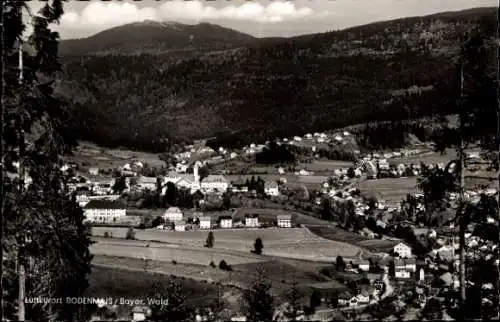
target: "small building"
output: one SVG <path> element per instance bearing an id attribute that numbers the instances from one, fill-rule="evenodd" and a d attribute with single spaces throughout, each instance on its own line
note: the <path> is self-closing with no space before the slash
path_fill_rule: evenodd
<path id="1" fill-rule="evenodd" d="M 209 175 L 201 181 L 201 187 L 202 191 L 207 192 L 224 193 L 228 189 L 229 185 L 226 179 L 221 175 Z"/>
<path id="2" fill-rule="evenodd" d="M 407 271 L 415 273 L 417 270 L 416 264 L 416 260 L 411 258 L 409 259 L 396 259 L 394 262 L 395 266 L 395 270 L 407 270 Z"/>
<path id="3" fill-rule="evenodd" d="M 211 229 L 211 217 L 207 216 L 201 216 L 203 217 L 199 217 L 199 228 L 202 229 Z"/>
<path id="4" fill-rule="evenodd" d="M 113 200 L 107 200 L 105 199 L 101 200 L 92 200 L 87 203 L 84 208 L 85 221 L 89 222 L 106 223 L 113 223 L 126 216 L 126 205 L 119 201 Z"/>
<path id="5" fill-rule="evenodd" d="M 95 176 L 99 175 L 99 168 L 93 167 L 94 168 L 89 168 L 88 172 L 90 172 L 88 173 Z"/>
<path id="6" fill-rule="evenodd" d="M 404 270 L 396 270 L 395 273 L 395 278 L 400 279 L 409 279 L 411 278 L 411 274 L 408 270 L 402 269 Z"/>
<path id="7" fill-rule="evenodd" d="M 277 223 L 278 227 L 287 228 L 291 228 L 292 226 L 292 216 L 290 215 L 278 215 L 277 218 Z"/>
<path id="8" fill-rule="evenodd" d="M 132 321 L 136 322 L 141 321 L 145 321 L 147 316 L 150 315 L 150 311 L 147 307 L 141 306 L 135 306 L 132 310 Z"/>
<path id="9" fill-rule="evenodd" d="M 164 214 L 164 220 L 172 222 L 179 221 L 183 219 L 183 214 L 181 210 L 177 207 L 171 207 L 167 209 Z"/>
<path id="10" fill-rule="evenodd" d="M 280 192 L 279 191 L 279 186 L 277 182 L 273 181 L 268 181 L 270 182 L 265 182 L 264 186 L 264 190 L 266 195 L 275 196 L 279 196 Z"/>
<path id="11" fill-rule="evenodd" d="M 401 242 L 394 246 L 393 251 L 395 253 L 401 258 L 411 258 L 412 256 L 412 251 L 411 247 Z"/>
<path id="12" fill-rule="evenodd" d="M 158 185 L 157 180 L 159 180 L 155 177 L 149 177 L 141 176 L 137 178 L 137 184 L 136 186 L 138 190 L 143 191 L 156 191 Z"/>
<path id="13" fill-rule="evenodd" d="M 185 231 L 186 229 L 186 223 L 184 221 L 180 220 L 181 221 L 174 221 L 174 230 L 177 231 Z"/>
<path id="14" fill-rule="evenodd" d="M 255 228 L 259 227 L 259 219 L 257 214 L 252 214 L 248 215 L 245 215 L 245 227 L 248 228 Z"/>
<path id="15" fill-rule="evenodd" d="M 220 228 L 232 228 L 233 222 L 233 220 L 231 216 L 222 216 L 219 218 L 220 222 Z"/>
<path id="16" fill-rule="evenodd" d="M 356 267 L 361 271 L 368 272 L 370 269 L 370 264 L 368 260 L 354 260 L 352 261 L 354 266 L 358 266 Z"/>
<path id="17" fill-rule="evenodd" d="M 246 183 L 240 180 L 239 180 L 237 181 L 236 181 L 231 184 L 231 188 L 232 192 L 237 193 L 244 193 L 248 192 L 248 187 Z"/>

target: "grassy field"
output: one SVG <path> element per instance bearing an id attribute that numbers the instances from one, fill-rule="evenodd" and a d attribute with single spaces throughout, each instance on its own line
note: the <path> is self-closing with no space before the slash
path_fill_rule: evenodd
<path id="1" fill-rule="evenodd" d="M 73 156 L 66 158 L 70 161 L 75 162 L 81 165 L 85 163 L 84 167 L 96 167 L 104 169 L 120 167 L 132 160 L 137 160 L 150 165 L 150 166 L 161 167 L 164 163 L 159 159 L 158 155 L 150 153 L 127 150 L 128 149 L 119 149 L 101 148 L 94 144 L 86 142 L 81 142 L 75 151 Z"/>
<path id="2" fill-rule="evenodd" d="M 239 219 L 243 219 L 246 214 L 258 214 L 260 218 L 266 221 L 275 221 L 278 214 L 279 215 L 292 215 L 292 223 L 307 225 L 327 225 L 331 224 L 331 223 L 312 216 L 305 215 L 298 212 L 280 209 L 264 208 L 255 208 L 241 207 L 243 208 L 238 208 L 233 218 Z"/>
<path id="3" fill-rule="evenodd" d="M 249 252 L 241 254 L 241 253 L 223 251 L 214 249 L 181 247 L 177 245 L 151 242 L 142 242 L 114 239 L 106 239 L 98 239 L 96 243 L 90 246 L 90 251 L 94 254 L 99 255 L 125 257 L 130 257 L 138 259 L 146 258 L 164 262 L 171 262 L 175 261 L 179 263 L 190 264 L 207 265 L 212 261 L 219 263 L 222 259 L 229 263 L 238 264 L 252 262 L 259 262 L 262 260 Z M 149 247 L 145 246 L 149 243 Z"/>
<path id="4" fill-rule="evenodd" d="M 406 178 L 392 178 L 371 180 L 367 180 L 359 183 L 358 187 L 362 193 L 363 193 L 377 197 L 380 200 L 384 200 L 390 202 L 398 202 L 404 199 L 408 193 L 418 193 L 419 191 L 416 186 L 417 186 L 417 177 L 408 177 Z"/>
<path id="5" fill-rule="evenodd" d="M 106 298 L 110 297 L 116 300 L 121 298 L 134 299 L 142 299 L 146 302 L 149 299 L 154 298 L 153 285 L 160 285 L 166 289 L 172 279 L 181 285 L 181 291 L 185 299 L 185 305 L 192 309 L 201 306 L 207 306 L 216 303 L 218 299 L 219 291 L 218 286 L 206 282 L 161 274 L 146 272 L 128 270 L 128 269 L 94 266 L 89 279 L 89 286 L 85 292 L 85 296 L 96 298 Z M 122 319 L 130 319 L 131 315 L 132 306 L 126 305 L 120 305 L 118 308 L 118 317 Z M 230 296 L 234 296 L 235 290 L 222 286 L 220 290 L 222 298 Z M 116 257 L 112 260 L 116 261 Z"/>
<path id="6" fill-rule="evenodd" d="M 298 167 L 298 168 L 305 169 L 309 171 L 318 172 L 332 172 L 337 169 L 344 168 L 348 168 L 353 166 L 353 162 L 341 161 L 337 161 L 325 160 L 323 161 L 319 160 L 309 163 L 301 163 Z"/>
<path id="7" fill-rule="evenodd" d="M 297 182 L 297 183 L 306 184 L 321 184 L 326 181 L 328 180 L 328 176 L 299 176 Z"/>
<path id="8" fill-rule="evenodd" d="M 353 256 L 359 252 L 359 248 L 346 243 L 328 240 L 321 238 L 304 228 L 269 228 L 265 229 L 224 229 L 214 230 L 215 248 L 209 251 L 224 250 L 234 251 L 235 256 L 238 256 L 238 251 L 247 254 L 252 250 L 255 239 L 259 237 L 263 240 L 264 248 L 264 254 L 274 256 L 306 259 L 311 260 L 328 261 L 339 255 L 345 257 Z M 194 231 L 178 232 L 174 231 L 136 230 L 136 238 L 139 240 L 164 242 L 193 247 L 200 247 L 199 252 L 208 253 L 209 250 L 202 248 L 207 236 L 207 231 Z M 127 228 L 117 228 L 93 227 L 93 236 L 103 236 L 105 232 L 112 233 L 115 238 L 125 238 Z M 183 261 L 190 260 L 203 264 L 207 263 L 205 256 L 199 259 L 186 257 Z M 177 254 L 175 250 L 161 251 L 162 257 L 168 260 L 168 253 Z M 114 255 L 112 248 L 106 249 L 100 248 L 102 252 L 107 251 L 106 255 Z M 126 249 L 119 248 L 115 252 L 120 252 L 120 256 L 127 253 Z"/>

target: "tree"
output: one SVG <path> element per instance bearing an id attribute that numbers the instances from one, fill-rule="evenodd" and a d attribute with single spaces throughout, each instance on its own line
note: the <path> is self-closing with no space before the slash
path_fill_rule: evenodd
<path id="1" fill-rule="evenodd" d="M 245 302 L 245 308 L 247 320 L 251 322 L 271 321 L 273 320 L 274 310 L 273 305 L 274 301 L 274 297 L 270 294 L 271 287 L 270 283 L 266 281 L 266 280 L 262 272 L 258 272 L 258 276 L 257 279 L 249 290 L 244 291 L 243 298 Z"/>
<path id="2" fill-rule="evenodd" d="M 345 261 L 344 263 L 343 257 L 339 255 L 336 259 L 336 263 L 335 266 L 337 271 L 344 271 L 346 266 Z"/>
<path id="3" fill-rule="evenodd" d="M 173 182 L 167 182 L 166 187 L 166 192 L 164 198 L 165 202 L 169 205 L 175 205 L 177 198 L 177 188 Z"/>
<path id="4" fill-rule="evenodd" d="M 350 167 L 347 172 L 347 176 L 352 179 L 355 178 L 356 174 L 355 175 L 355 171 L 353 167 Z"/>
<path id="5" fill-rule="evenodd" d="M 214 235 L 212 231 L 211 230 L 208 234 L 204 247 L 211 248 L 214 246 Z"/>
<path id="6" fill-rule="evenodd" d="M 135 239 L 135 232 L 133 228 L 134 227 L 131 227 L 127 230 L 126 235 L 126 239 L 133 239 L 131 240 Z"/>
<path id="7" fill-rule="evenodd" d="M 152 228 L 153 227 L 156 227 L 160 225 L 165 223 L 165 221 L 163 217 L 159 216 L 155 217 L 151 223 Z"/>
<path id="8" fill-rule="evenodd" d="M 88 277 L 92 257 L 88 248 L 91 243 L 89 227 L 83 224 L 84 214 L 74 198 L 68 198 L 66 189 L 67 179 L 60 170 L 63 154 L 71 151 L 77 144 L 76 137 L 72 131 L 75 121 L 63 101 L 54 96 L 54 85 L 60 66 L 57 57 L 59 34 L 50 30 L 50 25 L 58 22 L 63 13 L 63 1 L 53 0 L 43 4 L 38 14 L 32 16 L 29 31 L 23 19 L 23 11 L 28 8 L 24 1 L 2 1 L 2 37 L 1 41 L 2 67 L 2 118 L 0 122 L 2 141 L 1 185 L 2 230 L 1 243 L 2 271 L 1 292 L 3 303 L 3 320 L 51 320 L 66 321 L 85 320 L 89 316 L 79 313 L 81 307 L 64 303 L 47 305 L 24 303 L 24 310 L 17 305 L 19 279 L 23 268 L 26 272 L 24 282 L 27 297 L 61 298 L 82 296 L 88 284 Z M 19 66 L 19 57 L 22 57 L 22 66 Z M 29 175 L 31 183 L 25 180 Z"/>
<path id="9" fill-rule="evenodd" d="M 323 198 L 321 202 L 320 209 L 320 215 L 322 220 L 326 220 L 329 221 L 333 220 L 333 212 L 331 203 L 330 199 L 326 198 Z"/>
<path id="10" fill-rule="evenodd" d="M 286 318 L 291 320 L 292 321 L 297 321 L 299 315 L 298 311 L 299 312 L 301 308 L 300 299 L 301 301 L 302 295 L 300 291 L 299 291 L 297 282 L 294 281 L 290 290 L 285 296 L 286 301 L 287 300 L 288 304 L 288 308 L 285 312 L 284 314 Z"/>
<path id="11" fill-rule="evenodd" d="M 171 279 L 166 287 L 157 283 L 154 284 L 153 289 L 153 299 L 161 299 L 167 301 L 163 301 L 159 304 L 155 304 L 151 305 L 151 312 L 150 321 L 188 321 L 192 320 L 191 313 L 185 305 L 185 298 L 183 294 L 183 289 L 181 285 L 173 279 Z"/>
<path id="12" fill-rule="evenodd" d="M 314 312 L 316 308 L 321 305 L 322 297 L 321 299 L 321 294 L 316 290 L 314 290 L 311 294 L 310 300 L 310 304 L 309 305 L 311 309 L 313 309 Z"/>
<path id="13" fill-rule="evenodd" d="M 254 245 L 254 250 L 252 250 L 252 252 L 258 255 L 261 255 L 262 253 L 262 249 L 264 248 L 263 243 L 261 238 L 260 237 L 256 239 Z"/>
<path id="14" fill-rule="evenodd" d="M 112 190 L 116 193 L 121 194 L 127 187 L 125 177 L 121 176 L 117 178 L 116 178 L 115 182 L 112 188 Z"/>

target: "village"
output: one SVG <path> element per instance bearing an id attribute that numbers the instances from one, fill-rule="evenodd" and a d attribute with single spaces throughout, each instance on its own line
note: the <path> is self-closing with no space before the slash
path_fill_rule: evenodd
<path id="1" fill-rule="evenodd" d="M 236 176 L 219 171 L 215 174 L 208 173 L 214 164 L 223 164 L 242 157 L 248 158 L 266 149 L 266 145 L 253 144 L 238 151 L 229 151 L 223 148 L 216 151 L 205 146 L 197 148 L 192 146 L 174 156 L 176 160 L 158 176 L 145 176 L 145 165 L 139 160 L 133 160 L 113 170 L 115 178 L 103 176 L 103 169 L 89 167 L 86 174 L 75 170 L 75 164 L 66 164 L 62 171 L 73 171 L 74 175 L 68 186 L 68 191 L 84 209 L 86 221 L 99 229 L 101 236 L 124 236 L 123 227 L 134 227 L 138 230 L 163 232 L 167 234 L 195 231 L 257 230 L 306 228 L 323 237 L 315 225 L 305 225 L 283 206 L 279 210 L 279 200 L 287 194 L 291 199 L 295 195 L 287 184 L 292 176 L 306 178 L 314 177 L 315 172 L 305 169 L 289 169 L 285 166 L 275 167 L 275 180 L 262 180 L 259 174 L 247 175 L 240 173 Z M 312 206 L 321 208 L 326 199 L 332 205 L 347 203 L 353 205 L 356 219 L 350 218 L 357 224 L 336 226 L 362 236 L 366 239 L 358 244 L 371 251 L 371 257 L 356 256 L 346 257 L 344 266 L 338 262 L 336 270 L 368 279 L 368 286 L 338 293 L 334 297 L 334 305 L 330 304 L 331 291 L 318 284 L 316 288 L 325 294 L 323 300 L 331 307 L 361 308 L 380 299 L 380 294 L 390 295 L 411 290 L 411 286 L 417 287 L 411 294 L 418 306 L 423 306 L 430 296 L 443 300 L 446 293 L 456 291 L 458 287 L 458 243 L 454 221 L 447 220 L 432 227 L 432 223 L 424 223 L 416 219 L 425 209 L 422 194 L 417 192 L 405 196 L 414 200 L 414 218 L 401 218 L 400 214 L 405 208 L 405 199 L 398 202 L 374 198 L 361 194 L 359 187 L 360 183 L 394 178 L 410 178 L 419 176 L 423 164 L 417 162 L 395 163 L 390 160 L 405 157 L 417 157 L 432 153 L 426 145 L 418 148 L 382 153 L 367 153 L 362 156 L 358 150 L 352 151 L 357 156 L 350 166 L 347 162 L 332 171 L 320 181 L 316 181 L 311 192 L 302 184 L 310 198 Z M 148 209 L 142 209 L 140 215 L 122 199 L 125 194 L 149 194 L 163 199 L 173 191 L 182 191 L 191 196 L 191 207 L 171 205 L 164 210 L 156 210 L 146 226 L 143 218 Z M 342 145 L 353 135 L 345 131 L 331 135 L 323 133 L 308 134 L 303 137 L 277 140 L 279 145 L 295 146 L 307 144 L 313 153 L 317 151 L 315 144 L 333 143 Z M 497 246 L 468 233 L 469 256 L 492 256 Z M 243 211 L 231 203 L 234 198 L 249 200 L 250 204 L 258 200 L 275 204 L 276 213 L 259 214 L 259 209 Z M 467 190 L 465 195 L 472 200 L 479 200 L 481 194 L 494 195 L 497 190 L 482 186 Z M 478 152 L 470 152 L 467 158 L 474 164 L 482 164 Z M 445 170 L 446 165 L 443 161 L 424 165 Z M 412 244 L 425 243 L 425 251 L 412 249 Z M 207 159 L 198 158 L 193 162 L 193 155 L 205 155 L 210 155 Z M 451 203 L 457 199 L 457 195 L 451 194 L 447 197 Z M 140 240 L 157 240 L 145 235 Z M 446 171 L 455 171 L 452 164 Z M 488 218 L 488 222 L 494 223 L 494 218 Z M 117 187 L 121 179 L 123 187 Z M 336 261 L 333 253 L 330 261 Z"/>

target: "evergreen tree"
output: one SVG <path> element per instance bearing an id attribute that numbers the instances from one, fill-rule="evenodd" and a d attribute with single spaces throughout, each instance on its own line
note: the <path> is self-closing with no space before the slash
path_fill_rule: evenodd
<path id="1" fill-rule="evenodd" d="M 63 163 L 61 157 L 76 145 L 76 138 L 72 132 L 74 120 L 68 112 L 65 103 L 53 96 L 55 78 L 60 70 L 57 54 L 59 34 L 50 30 L 50 24 L 58 22 L 63 13 L 63 3 L 59 0 L 53 0 L 45 3 L 39 13 L 30 22 L 33 28 L 27 38 L 22 34 L 26 29 L 21 10 L 26 10 L 26 3 L 22 1 L 2 1 L 3 30 L 2 45 L 2 76 L 5 81 L 2 85 L 2 158 L 2 185 L 1 197 L 3 213 L 2 246 L 2 294 L 4 319 L 17 320 L 18 278 L 20 274 L 16 269 L 24 268 L 26 297 L 64 298 L 81 296 L 88 285 L 88 277 L 92 257 L 88 248 L 90 244 L 90 230 L 83 222 L 83 212 L 74 199 L 70 199 L 66 193 L 66 179 L 59 169 Z M 88 319 L 87 312 L 77 305 L 67 304 L 35 304 L 25 303 L 24 318 L 28 320 L 46 320 L 71 321 Z M 19 51 L 22 55 L 22 82 L 19 76 Z M 24 181 L 29 174 L 30 182 Z"/>
<path id="2" fill-rule="evenodd" d="M 154 285 L 153 289 L 154 295 L 153 299 L 164 300 L 161 304 L 155 304 L 151 306 L 151 313 L 150 320 L 153 321 L 163 322 L 172 321 L 190 321 L 192 313 L 185 305 L 185 299 L 182 286 L 177 282 L 171 278 L 167 287 L 157 284 Z"/>
<path id="3" fill-rule="evenodd" d="M 254 248 L 253 252 L 258 255 L 261 255 L 262 253 L 262 249 L 264 248 L 263 243 L 261 238 L 260 237 L 256 239 L 254 244 Z"/>
<path id="4" fill-rule="evenodd" d="M 298 284 L 294 281 L 290 290 L 286 295 L 286 299 L 288 302 L 288 308 L 286 312 L 284 314 L 286 318 L 291 320 L 292 321 L 296 321 L 299 316 L 299 312 L 301 308 L 301 304 L 300 302 L 302 295 L 298 288 Z"/>
<path id="5" fill-rule="evenodd" d="M 116 193 L 121 194 L 127 187 L 125 177 L 121 176 L 117 178 L 116 178 L 115 182 L 112 188 L 112 190 Z"/>
<path id="6" fill-rule="evenodd" d="M 212 231 L 210 232 L 209 232 L 204 246 L 208 248 L 212 248 L 214 245 L 214 235 Z"/>
<path id="7" fill-rule="evenodd" d="M 259 272 L 258 278 L 254 283 L 250 289 L 244 292 L 244 299 L 246 304 L 245 311 L 247 312 L 246 316 L 248 321 L 252 322 L 273 321 L 274 310 L 273 306 L 274 302 L 274 299 L 270 292 L 271 286 L 266 280 L 262 272 Z"/>

